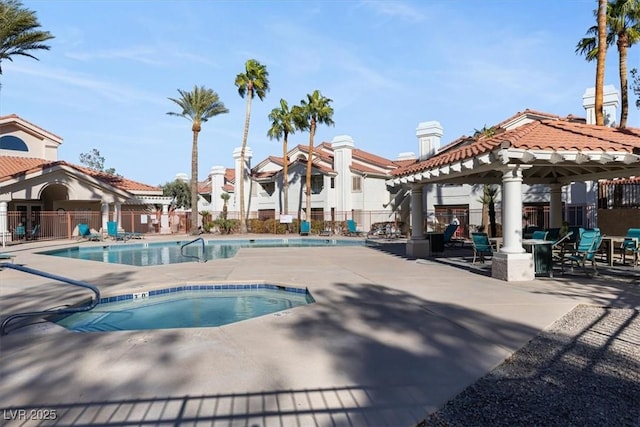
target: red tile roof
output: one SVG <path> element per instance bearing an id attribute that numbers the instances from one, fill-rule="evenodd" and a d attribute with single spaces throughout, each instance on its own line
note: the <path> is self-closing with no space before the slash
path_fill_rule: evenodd
<path id="1" fill-rule="evenodd" d="M 410 165 L 395 170 L 391 173 L 396 176 L 408 175 L 440 166 L 471 158 L 501 148 L 512 148 L 530 150 L 565 151 L 612 151 L 632 153 L 640 148 L 640 129 L 632 128 L 623 129 L 583 124 L 572 121 L 560 120 L 543 120 L 529 123 L 490 138 L 481 139 L 460 147 L 440 154 L 421 162 L 417 161 Z"/>
<path id="2" fill-rule="evenodd" d="M 13 156 L 0 156 L 0 182 L 4 181 L 31 173 L 40 171 L 57 166 L 64 166 L 72 168 L 96 179 L 104 183 L 125 191 L 162 191 L 159 187 L 152 186 L 127 179 L 123 177 L 115 175 L 111 175 L 84 167 L 76 165 L 63 161 L 50 161 L 42 159 Z"/>

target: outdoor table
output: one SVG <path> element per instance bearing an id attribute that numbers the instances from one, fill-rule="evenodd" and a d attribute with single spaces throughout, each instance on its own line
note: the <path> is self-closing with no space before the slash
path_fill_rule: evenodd
<path id="1" fill-rule="evenodd" d="M 609 266 L 613 266 L 614 262 L 615 247 L 614 244 L 617 243 L 622 243 L 628 237 L 624 236 L 616 236 L 602 235 L 602 241 L 606 247 L 606 261 Z"/>
<path id="2" fill-rule="evenodd" d="M 547 274 L 551 277 L 553 277 L 552 252 L 552 246 L 553 242 L 551 241 L 539 239 L 523 239 L 522 244 L 526 251 L 533 254 L 534 264 L 534 270 L 536 275 L 541 274 Z"/>

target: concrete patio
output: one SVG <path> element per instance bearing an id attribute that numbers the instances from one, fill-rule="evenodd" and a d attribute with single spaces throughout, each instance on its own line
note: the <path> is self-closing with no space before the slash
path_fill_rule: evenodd
<path id="1" fill-rule="evenodd" d="M 640 278 L 633 275 L 604 274 L 593 279 L 578 274 L 513 283 L 490 278 L 478 270 L 431 260 L 411 260 L 392 250 L 391 244 L 378 250 L 366 247 L 296 248 L 244 248 L 232 259 L 152 267 L 137 267 L 61 258 L 35 254 L 45 248 L 73 245 L 101 245 L 105 242 L 34 242 L 5 249 L 16 256 L 16 263 L 97 285 L 105 296 L 166 287 L 172 284 L 264 281 L 308 287 L 317 303 L 222 327 L 80 334 L 44 322 L 0 337 L 0 405 L 6 425 L 28 425 L 14 416 L 22 409 L 28 418 L 31 410 L 54 411 L 56 420 L 32 422 L 39 425 L 194 425 L 201 422 L 213 425 L 307 426 L 413 426 L 501 363 L 544 329 L 580 304 L 637 309 L 640 305 Z M 6 269 L 0 272 L 0 311 L 3 317 L 12 313 L 53 307 L 85 299 L 89 294 L 49 280 Z"/>

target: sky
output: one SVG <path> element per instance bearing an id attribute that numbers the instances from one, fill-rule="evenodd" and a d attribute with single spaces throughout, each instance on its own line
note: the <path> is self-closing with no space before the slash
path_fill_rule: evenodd
<path id="1" fill-rule="evenodd" d="M 79 155 L 97 148 L 105 159 L 105 166 L 126 177 L 150 185 L 162 185 L 191 170 L 191 121 L 166 114 L 181 111 L 169 98 L 179 97 L 178 89 L 189 91 L 196 85 L 214 89 L 229 111 L 204 123 L 199 136 L 199 179 L 205 179 L 213 166 L 233 167 L 233 149 L 241 147 L 247 98 L 241 98 L 233 81 L 251 58 L 267 66 L 271 88 L 264 100 L 253 99 L 248 144 L 253 151 L 253 167 L 270 155 L 283 155 L 281 142 L 267 138 L 269 112 L 284 98 L 292 107 L 316 89 L 332 101 L 334 126 L 319 126 L 314 143 L 329 142 L 338 135 L 350 135 L 357 148 L 395 160 L 400 152 L 418 152 L 416 129 L 420 122 L 437 120 L 444 129 L 443 145 L 484 126 L 490 127 L 527 108 L 564 116 L 570 114 L 583 117 L 582 94 L 595 83 L 595 62 L 588 63 L 574 51 L 577 43 L 595 22 L 596 0 L 540 0 L 536 2 L 511 0 L 327 0 L 323 1 L 229 0 L 23 0 L 23 6 L 35 12 L 43 29 L 53 34 L 50 51 L 34 51 L 37 60 L 19 57 L 1 63 L 0 115 L 15 114 L 63 138 L 58 159 L 80 164 Z M 619 88 L 618 53 L 614 47 L 608 50 L 605 83 Z M 640 127 L 640 114 L 631 91 L 628 126 Z M 640 44 L 629 49 L 628 68 L 640 67 Z M 309 143 L 309 133 L 297 133 L 289 137 L 289 146 Z"/>

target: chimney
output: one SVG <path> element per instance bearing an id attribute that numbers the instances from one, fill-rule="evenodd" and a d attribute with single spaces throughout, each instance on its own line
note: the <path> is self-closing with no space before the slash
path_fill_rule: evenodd
<path id="1" fill-rule="evenodd" d="M 619 93 L 613 85 L 604 85 L 603 102 L 603 108 L 605 123 L 606 126 L 615 127 L 617 122 L 617 109 L 620 102 L 619 97 Z M 586 89 L 586 90 L 582 97 L 583 101 L 582 105 L 586 112 L 586 124 L 596 125 L 595 116 L 595 88 L 591 87 Z"/>
<path id="2" fill-rule="evenodd" d="M 424 160 L 435 155 L 440 147 L 440 143 L 443 133 L 443 129 L 439 122 L 436 121 L 420 122 L 416 130 L 416 134 L 419 144 L 418 157 L 420 161 Z"/>
<path id="3" fill-rule="evenodd" d="M 352 209 L 351 196 L 351 173 L 350 169 L 352 164 L 352 151 L 354 147 L 354 141 L 349 135 L 341 135 L 333 138 L 331 144 L 333 151 L 333 169 L 336 173 L 335 182 L 336 206 L 336 211 L 341 212 L 349 211 Z"/>
<path id="4" fill-rule="evenodd" d="M 221 212 L 223 207 L 224 202 L 220 196 L 225 191 L 221 188 L 224 186 L 224 178 L 226 169 L 222 166 L 213 166 L 210 170 L 209 174 L 211 182 L 211 201 L 212 207 L 215 212 Z"/>

